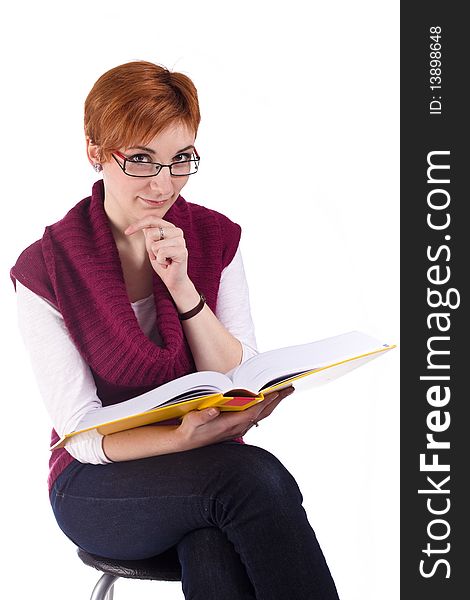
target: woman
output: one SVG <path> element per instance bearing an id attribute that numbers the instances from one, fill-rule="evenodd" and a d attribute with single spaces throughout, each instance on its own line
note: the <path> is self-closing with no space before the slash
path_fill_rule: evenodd
<path id="1" fill-rule="evenodd" d="M 239 243 L 241 228 L 218 212 L 185 201 L 179 194 L 200 163 L 195 143 L 200 117 L 196 90 L 189 77 L 140 60 L 119 66 L 100 76 L 85 101 L 85 131 L 89 161 L 104 177 L 94 184 L 92 194 L 73 207 L 62 220 L 46 229 L 43 237 L 23 252 L 12 271 L 18 297 L 20 326 L 36 372 L 39 385 L 54 424 L 53 443 L 91 409 L 125 400 L 197 369 L 227 372 L 257 352 Z M 59 526 L 75 544 L 94 554 L 123 559 L 140 559 L 176 547 L 183 574 L 185 598 L 337 599 L 334 583 L 302 506 L 302 497 L 294 479 L 271 453 L 244 443 L 239 436 L 268 416 L 293 387 L 270 395 L 262 402 L 242 412 L 222 413 L 215 409 L 192 411 L 180 421 L 144 427 L 104 436 L 93 430 L 71 438 L 65 447 L 51 453 L 49 484 L 52 507 Z"/>

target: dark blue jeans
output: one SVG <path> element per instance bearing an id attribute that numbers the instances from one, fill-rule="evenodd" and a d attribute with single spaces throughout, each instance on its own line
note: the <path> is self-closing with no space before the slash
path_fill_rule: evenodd
<path id="1" fill-rule="evenodd" d="M 175 546 L 182 568 L 184 597 L 193 600 L 338 600 L 337 592 L 323 555 L 302 505 L 302 496 L 294 478 L 272 453 L 255 446 L 226 442 L 191 450 L 139 460 L 100 465 L 82 464 L 75 460 L 58 478 L 51 493 L 51 502 L 56 519 L 63 532 L 77 545 L 94 554 L 119 559 L 139 559 L 153 556 Z"/>

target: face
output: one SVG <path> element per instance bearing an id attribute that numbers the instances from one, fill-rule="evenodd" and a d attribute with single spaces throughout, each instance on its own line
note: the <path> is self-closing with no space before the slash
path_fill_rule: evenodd
<path id="1" fill-rule="evenodd" d="M 105 192 L 105 210 L 108 216 L 115 225 L 124 229 L 129 225 L 148 215 L 154 215 L 162 218 L 177 199 L 189 176 L 179 177 L 171 176 L 169 169 L 165 167 L 156 176 L 142 178 L 127 176 L 112 156 L 109 161 L 102 163 Z M 145 146 L 138 144 L 134 146 L 116 149 L 127 157 L 137 162 L 155 162 L 163 164 L 168 164 L 191 159 L 194 150 L 195 134 L 184 125 L 177 123 L 164 130 Z M 123 165 L 123 159 L 116 155 L 119 163 Z"/>

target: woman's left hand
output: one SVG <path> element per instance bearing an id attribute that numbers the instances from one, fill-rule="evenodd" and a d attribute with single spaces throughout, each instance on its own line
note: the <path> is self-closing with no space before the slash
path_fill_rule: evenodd
<path id="1" fill-rule="evenodd" d="M 255 421 L 259 421 L 270 415 L 282 400 L 286 397 L 292 394 L 296 390 L 292 385 L 275 392 L 266 395 L 265 398 L 268 402 L 267 404 L 259 414 Z M 271 402 L 270 400 L 271 396 L 275 398 Z"/>
<path id="2" fill-rule="evenodd" d="M 150 262 L 154 270 L 159 276 L 170 291 L 184 288 L 190 281 L 187 273 L 188 253 L 182 229 L 163 219 L 155 216 L 148 216 L 130 225 L 125 231 L 125 235 L 132 235 L 140 230 L 144 233 L 145 243 Z M 164 237 L 161 239 L 162 230 Z"/>

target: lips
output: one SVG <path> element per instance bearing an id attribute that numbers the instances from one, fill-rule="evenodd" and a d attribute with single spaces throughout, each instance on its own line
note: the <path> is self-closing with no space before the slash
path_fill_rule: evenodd
<path id="1" fill-rule="evenodd" d="M 154 200 L 146 198 L 140 197 L 138 197 L 142 200 L 147 204 L 151 206 L 157 207 L 162 206 L 166 203 L 167 203 L 169 199 L 161 200 Z"/>

